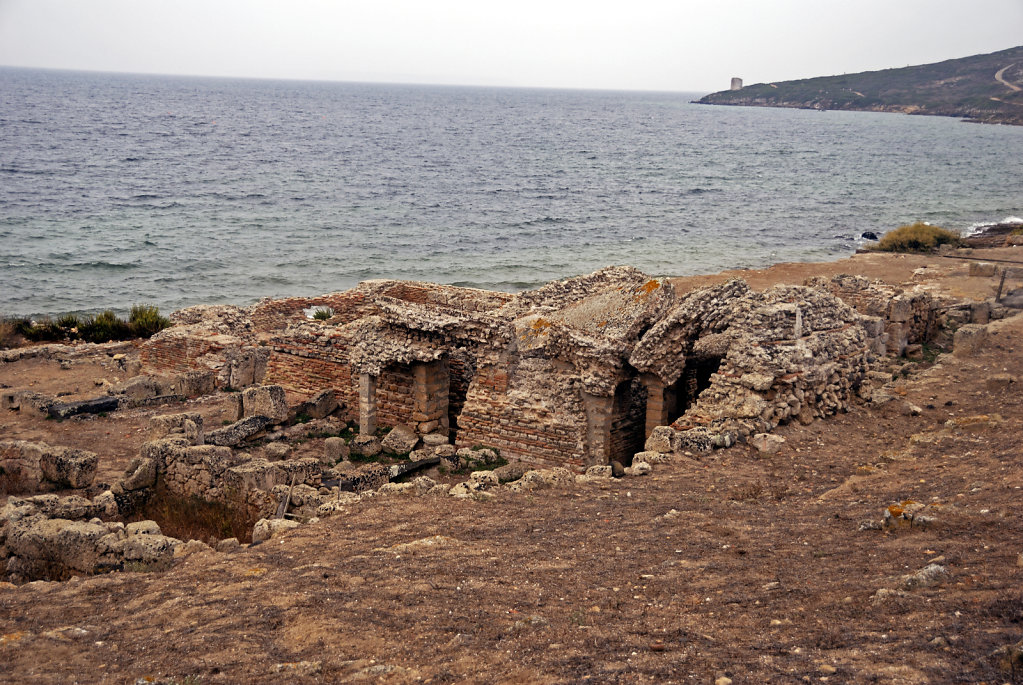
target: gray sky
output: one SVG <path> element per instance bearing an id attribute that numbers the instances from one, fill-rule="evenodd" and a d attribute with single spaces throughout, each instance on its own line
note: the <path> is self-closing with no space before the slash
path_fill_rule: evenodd
<path id="1" fill-rule="evenodd" d="M 0 61 L 1 65 L 154 73 L 481 85 L 708 91 L 726 89 L 731 76 L 741 76 L 747 84 L 919 64 L 1003 49 L 1023 43 L 1023 0 L 755 0 L 692 0 L 611 2 L 604 0 L 516 0 L 512 2 L 465 0 L 0 0 Z"/>

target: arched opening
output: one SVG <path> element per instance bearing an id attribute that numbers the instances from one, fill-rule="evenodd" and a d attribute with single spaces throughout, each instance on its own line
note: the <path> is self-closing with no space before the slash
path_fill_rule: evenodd
<path id="1" fill-rule="evenodd" d="M 642 451 L 646 436 L 645 432 L 646 422 L 647 390 L 639 377 L 635 376 L 619 384 L 614 395 L 611 416 L 609 453 L 610 459 L 629 466 L 635 453 Z"/>
<path id="2" fill-rule="evenodd" d="M 688 358 L 683 372 L 677 381 L 669 387 L 666 396 L 668 411 L 669 424 L 681 417 L 696 401 L 699 395 L 711 385 L 711 376 L 719 370 L 723 357 L 711 356 L 702 358 Z"/>

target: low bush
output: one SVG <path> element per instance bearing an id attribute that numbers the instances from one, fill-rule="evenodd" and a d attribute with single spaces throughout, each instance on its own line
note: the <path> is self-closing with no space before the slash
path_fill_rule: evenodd
<path id="1" fill-rule="evenodd" d="M 79 326 L 79 334 L 82 339 L 88 342 L 98 343 L 117 340 L 124 340 L 131 337 L 131 327 L 111 310 L 107 310 L 95 316 L 84 319 Z"/>
<path id="2" fill-rule="evenodd" d="M 160 315 L 157 307 L 149 305 L 133 305 L 130 311 L 129 318 L 129 324 L 135 337 L 148 338 L 160 331 L 170 326 L 170 320 Z"/>
<path id="3" fill-rule="evenodd" d="M 918 252 L 929 251 L 943 244 L 960 245 L 961 237 L 955 232 L 922 222 L 917 222 L 913 224 L 902 226 L 885 234 L 876 245 L 869 248 L 876 251 L 899 252 Z"/>
<path id="4" fill-rule="evenodd" d="M 329 308 L 318 308 L 314 311 L 313 318 L 315 320 L 326 320 L 330 319 L 333 315 L 333 311 Z"/>
<path id="5" fill-rule="evenodd" d="M 160 315 L 157 307 L 148 305 L 136 305 L 132 308 L 127 322 L 117 316 L 111 309 L 96 315 L 83 317 L 73 314 L 64 314 L 53 320 L 46 318 L 34 322 L 26 318 L 0 320 L 0 348 L 11 346 L 16 343 L 15 335 L 19 335 L 32 342 L 58 342 L 80 340 L 97 343 L 138 338 L 147 338 L 171 325 L 169 319 Z"/>

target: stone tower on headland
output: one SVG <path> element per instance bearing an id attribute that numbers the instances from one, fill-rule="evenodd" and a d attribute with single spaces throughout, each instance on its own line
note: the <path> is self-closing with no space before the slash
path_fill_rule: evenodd
<path id="1" fill-rule="evenodd" d="M 742 89 L 743 85 L 742 79 L 738 77 L 733 77 L 731 80 L 731 85 L 730 90 L 734 90 L 733 91 Z"/>

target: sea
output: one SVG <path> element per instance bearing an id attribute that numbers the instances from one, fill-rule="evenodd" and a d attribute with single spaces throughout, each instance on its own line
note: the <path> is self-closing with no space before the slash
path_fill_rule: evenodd
<path id="1" fill-rule="evenodd" d="M 132 304 L 155 304 L 165 312 L 198 303 L 250 304 L 263 297 L 308 296 L 346 289 L 365 279 L 393 277 L 515 292 L 615 264 L 632 265 L 654 276 L 687 275 L 791 261 L 829 261 L 854 253 L 866 231 L 879 234 L 905 223 L 924 221 L 961 231 L 1023 215 L 1023 127 L 976 125 L 950 118 L 850 112 L 693 105 L 701 93 L 523 89 L 181 77 L 0 68 L 0 315 L 39 316 L 113 309 L 123 315 Z"/>

